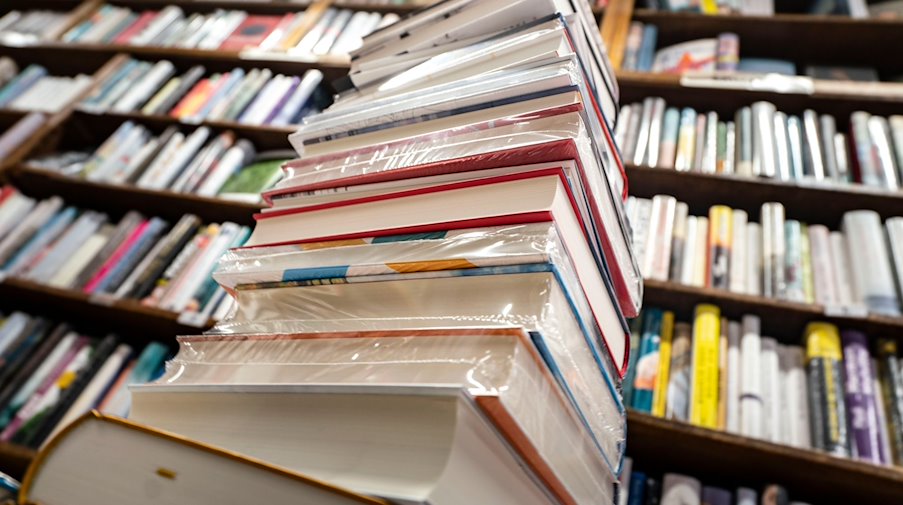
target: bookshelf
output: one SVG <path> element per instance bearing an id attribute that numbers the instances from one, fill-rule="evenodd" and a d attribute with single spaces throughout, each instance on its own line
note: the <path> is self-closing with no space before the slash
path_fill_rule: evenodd
<path id="1" fill-rule="evenodd" d="M 794 496 L 823 503 L 888 502 L 903 493 L 903 470 L 879 467 L 704 429 L 633 412 L 629 413 L 630 452 L 647 463 L 656 462 L 665 470 L 726 476 L 756 482 L 778 481 L 794 489 Z M 57 175 L 28 165 L 24 158 L 77 137 L 100 141 L 124 120 L 133 120 L 158 131 L 173 125 L 189 130 L 203 124 L 217 131 L 228 130 L 267 148 L 288 147 L 285 138 L 292 128 L 258 127 L 229 122 L 182 123 L 170 117 L 107 112 L 93 113 L 73 107 L 53 116 L 44 129 L 2 166 L 0 176 L 36 196 L 60 195 L 68 201 L 120 215 L 131 208 L 168 218 L 192 212 L 206 221 L 231 221 L 249 225 L 258 206 L 184 194 L 99 183 Z M 730 31 L 740 34 L 744 49 L 759 57 L 780 55 L 796 61 L 827 59 L 836 64 L 850 62 L 865 48 L 903 47 L 903 23 L 783 14 L 772 17 L 705 16 L 634 10 L 632 0 L 612 0 L 601 27 L 616 67 L 620 61 L 630 20 L 659 24 L 662 44 Z M 728 202 L 755 215 L 764 201 L 783 201 L 789 214 L 801 220 L 836 226 L 843 212 L 867 207 L 885 216 L 903 215 L 903 194 L 856 187 L 815 187 L 772 181 L 627 166 L 632 195 L 645 197 L 667 192 L 690 204 L 691 213 L 704 213 L 712 204 Z M 856 109 L 884 115 L 903 112 L 903 84 L 881 83 L 859 92 L 817 82 L 812 95 L 691 86 L 676 76 L 617 71 L 623 104 L 657 95 L 673 104 L 726 113 L 758 100 L 768 100 L 784 110 L 797 112 L 809 108 L 843 117 Z M 24 63 L 39 63 L 60 74 L 93 73 L 97 81 L 111 60 L 125 55 L 151 60 L 170 59 L 180 70 L 201 63 L 210 71 L 262 67 L 278 72 L 300 74 L 313 67 L 322 70 L 329 81 L 348 73 L 348 62 L 341 59 L 302 60 L 251 53 L 47 42 L 24 47 L 0 46 L 0 53 Z M 62 318 L 87 323 L 99 321 L 106 328 L 138 340 L 196 332 L 199 328 L 181 323 L 178 314 L 142 306 L 136 302 L 93 298 L 83 293 L 52 288 L 13 279 L 0 281 L 0 296 L 19 307 L 53 311 Z M 784 328 L 773 335 L 785 342 L 798 342 L 804 324 L 817 318 L 872 333 L 903 338 L 903 318 L 825 316 L 823 308 L 670 283 L 646 281 L 646 304 L 675 308 L 686 319 L 698 302 L 714 302 L 733 318 L 750 312 Z M 241 9 L 260 14 L 279 14 L 301 10 L 305 5 L 285 2 L 158 0 L 119 0 L 112 3 L 140 10 L 175 4 L 190 10 Z M 35 453 L 13 445 L 0 445 L 0 469 L 20 477 Z M 0 7 L 0 14 L 15 7 L 72 10 L 74 16 L 83 15 L 80 8 L 96 1 L 17 0 Z M 903 73 L 903 63 L 876 50 L 856 62 L 877 65 L 882 73 Z M 340 7 L 406 14 L 415 8 L 405 6 L 344 3 Z M 7 127 L 23 115 L 21 111 L 0 110 L 0 127 Z M 604 11 L 594 9 L 600 20 Z"/>

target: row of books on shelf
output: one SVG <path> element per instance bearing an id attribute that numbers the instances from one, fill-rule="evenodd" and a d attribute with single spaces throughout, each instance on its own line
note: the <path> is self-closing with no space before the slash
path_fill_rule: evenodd
<path id="1" fill-rule="evenodd" d="M 679 473 L 655 473 L 646 471 L 640 463 L 636 463 L 633 458 L 626 458 L 624 466 L 617 505 L 794 505 L 807 505 L 799 501 L 791 501 L 790 496 L 785 488 L 777 484 L 767 485 L 760 491 L 751 487 L 739 487 L 733 492 L 725 487 L 706 485 L 697 478 Z"/>
<path id="2" fill-rule="evenodd" d="M 50 75 L 45 67 L 35 64 L 29 65 L 20 71 L 15 62 L 7 57 L 1 57 L 0 62 L 0 109 L 6 109 L 32 111 L 39 111 L 51 113 L 58 112 L 71 103 L 89 89 L 93 82 L 92 77 L 81 74 L 74 77 L 60 77 Z"/>
<path id="3" fill-rule="evenodd" d="M 806 109 L 801 116 L 779 112 L 771 102 L 757 102 L 738 110 L 733 118 L 720 116 L 714 111 L 700 112 L 691 108 L 669 107 L 663 98 L 651 97 L 643 101 L 623 106 L 616 134 L 624 158 L 638 165 L 705 173 L 731 174 L 748 177 L 764 177 L 778 180 L 825 184 L 857 183 L 882 189 L 897 190 L 903 186 L 903 115 L 885 117 L 861 111 L 851 113 L 848 134 L 838 131 L 838 122 L 833 116 Z"/>
<path id="4" fill-rule="evenodd" d="M 159 343 L 140 345 L 124 341 L 115 335 L 101 337 L 80 332 L 69 325 L 19 311 L 0 313 L 0 359 L 4 364 L 0 379 L 0 441 L 37 448 L 54 433 L 93 408 L 117 416 L 126 416 L 130 408 L 129 385 L 149 382 L 162 374 L 164 361 L 170 354 L 169 347 Z"/>
<path id="5" fill-rule="evenodd" d="M 171 126 L 157 135 L 145 127 L 127 120 L 94 151 L 66 151 L 41 156 L 28 161 L 29 166 L 95 182 L 131 185 L 144 189 L 163 190 L 251 203 L 260 202 L 259 193 L 273 186 L 282 176 L 281 164 L 293 155 L 290 150 L 258 152 L 248 140 L 238 138 L 231 130 L 217 134 L 204 125 L 186 134 Z"/>
<path id="6" fill-rule="evenodd" d="M 893 217 L 883 224 L 878 214 L 872 211 L 850 211 L 844 215 L 841 231 L 830 231 L 825 225 L 810 225 L 786 218 L 782 203 L 770 202 L 762 206 L 760 223 L 751 222 L 746 212 L 721 205 L 713 206 L 707 216 L 689 216 L 686 204 L 666 195 L 659 195 L 651 199 L 633 199 L 628 202 L 628 214 L 633 225 L 635 251 L 640 259 L 645 278 L 791 301 L 821 305 L 828 313 L 901 315 L 901 301 L 903 294 L 903 218 Z"/>
<path id="7" fill-rule="evenodd" d="M 634 324 L 631 347 L 637 362 L 625 381 L 625 402 L 636 410 L 705 427 L 795 447 L 816 449 L 835 455 L 882 465 L 903 465 L 903 377 L 896 341 L 891 338 L 877 339 L 872 347 L 868 335 L 854 330 L 840 330 L 831 323 L 811 322 L 804 331 L 803 346 L 783 345 L 767 335 L 758 316 L 747 315 L 737 322 L 723 317 L 715 305 L 698 305 L 692 322 L 677 322 L 672 312 L 649 307 Z"/>
<path id="8" fill-rule="evenodd" d="M 83 292 L 101 300 L 116 299 L 138 299 L 144 305 L 182 313 L 196 313 L 202 316 L 202 325 L 211 317 L 227 311 L 231 301 L 210 277 L 218 258 L 227 248 L 241 245 L 249 233 L 248 229 L 232 223 L 202 225 L 196 216 L 186 215 L 173 225 L 158 217 L 147 217 L 133 210 L 117 221 L 106 214 L 65 204 L 61 198 L 54 196 L 41 201 L 26 196 L 11 186 L 5 186 L 0 196 L 0 257 L 4 277 L 14 277 L 58 288 Z"/>
<path id="9" fill-rule="evenodd" d="M 806 13 L 816 15 L 829 15 L 846 16 L 857 18 L 897 19 L 903 16 L 903 3 L 899 0 L 889 0 L 870 2 L 863 0 L 843 0 L 831 2 L 811 1 L 784 5 L 776 4 L 774 0 L 708 0 L 704 1 L 682 0 L 647 0 L 646 5 L 650 9 L 678 12 L 689 12 L 707 15 L 739 14 L 761 16 L 771 16 L 775 14 L 777 6 L 779 12 L 789 6 L 794 9 L 793 13 Z"/>
<path id="10" fill-rule="evenodd" d="M 623 70 L 672 74 L 698 73 L 709 74 L 714 72 L 725 73 L 776 74 L 787 76 L 803 75 L 816 79 L 851 81 L 882 81 L 876 68 L 851 66 L 831 66 L 807 64 L 801 69 L 792 61 L 783 59 L 759 57 L 740 57 L 741 40 L 737 34 L 725 31 L 717 36 L 691 40 L 664 47 L 658 47 L 658 27 L 653 24 L 634 21 L 630 25 L 626 41 L 623 65 Z M 903 76 L 888 76 L 890 81 L 899 81 Z"/>
<path id="11" fill-rule="evenodd" d="M 321 85 L 324 79 L 323 73 L 312 68 L 299 77 L 275 74 L 269 69 L 253 69 L 247 72 L 239 67 L 228 72 L 208 74 L 203 66 L 195 66 L 178 75 L 176 68 L 170 61 L 163 60 L 153 63 L 128 58 L 105 79 L 98 83 L 96 90 L 79 104 L 82 110 L 94 112 L 139 113 L 149 115 L 166 115 L 187 122 L 214 121 L 230 121 L 253 125 L 285 126 L 299 123 L 300 119 L 329 105 L 332 96 Z"/>
<path id="12" fill-rule="evenodd" d="M 90 44 L 106 44 L 230 51 L 254 50 L 287 52 L 293 54 L 320 56 L 330 55 L 345 56 L 360 46 L 363 36 L 398 19 L 398 15 L 333 8 L 288 13 L 284 15 L 253 15 L 241 10 L 215 10 L 209 13 L 187 13 L 174 4 L 158 10 L 138 12 L 128 7 L 105 4 L 87 18 L 62 35 L 61 41 Z"/>

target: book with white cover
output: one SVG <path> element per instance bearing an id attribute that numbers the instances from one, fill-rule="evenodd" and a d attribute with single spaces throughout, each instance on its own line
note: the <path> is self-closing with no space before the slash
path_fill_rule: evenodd
<path id="1" fill-rule="evenodd" d="M 778 352 L 781 376 L 782 414 L 782 425 L 781 442 L 799 448 L 809 448 L 809 416 L 806 371 L 804 367 L 804 353 L 801 346 L 788 346 L 778 345 Z"/>
<path id="2" fill-rule="evenodd" d="M 355 504 L 388 505 L 383 501 L 362 496 L 275 466 L 143 425 L 93 412 L 84 416 L 63 430 L 38 453 L 23 482 L 20 497 L 23 503 L 65 503 L 69 505 L 112 505 L 122 503 L 123 496 L 128 496 L 129 503 L 136 505 L 167 503 L 255 503 L 263 497 L 271 504 L 294 504 L 305 502 L 326 505 L 348 505 Z"/>
<path id="3" fill-rule="evenodd" d="M 696 221 L 696 231 L 695 238 L 696 242 L 695 249 L 696 253 L 693 259 L 693 275 L 691 285 L 698 287 L 704 287 L 706 283 L 708 264 L 708 255 L 706 252 L 708 249 L 708 240 L 710 223 L 707 217 L 697 216 Z"/>
<path id="4" fill-rule="evenodd" d="M 667 279 L 674 282 L 680 282 L 685 254 L 687 249 L 688 225 L 688 205 L 684 202 L 678 202 L 675 208 L 672 237 L 669 272 Z"/>
<path id="5" fill-rule="evenodd" d="M 741 354 L 740 413 L 741 417 L 740 426 L 740 433 L 745 436 L 756 438 L 764 438 L 764 417 L 763 387 L 764 377 L 761 373 L 762 368 L 761 327 L 760 318 L 747 314 L 742 321 Z"/>
<path id="6" fill-rule="evenodd" d="M 702 486 L 699 480 L 685 475 L 672 473 L 668 473 L 663 476 L 662 487 L 662 493 L 659 505 L 702 505 L 701 498 Z"/>
<path id="7" fill-rule="evenodd" d="M 847 212 L 843 217 L 842 228 L 846 241 L 847 258 L 856 296 L 855 301 L 864 305 L 871 312 L 897 317 L 901 314 L 900 301 L 895 284 L 895 279 L 880 217 L 877 212 L 865 210 Z"/>
<path id="8" fill-rule="evenodd" d="M 899 297 L 903 300 L 903 217 L 894 217 L 887 220 L 885 224 L 889 249 L 889 254 L 893 268 Z"/>
<path id="9" fill-rule="evenodd" d="M 838 231 L 831 231 L 829 238 L 831 251 L 832 269 L 836 283 L 836 294 L 839 307 L 850 307 L 859 304 L 857 300 L 851 276 L 850 262 L 848 257 L 845 237 L 843 233 Z"/>
<path id="10" fill-rule="evenodd" d="M 809 225 L 808 230 L 814 286 L 815 301 L 821 305 L 829 307 L 838 307 L 841 303 L 838 294 L 836 276 L 830 238 L 830 232 L 825 225 Z"/>
<path id="11" fill-rule="evenodd" d="M 173 64 L 166 60 L 161 60 L 154 65 L 149 72 L 142 77 L 130 90 L 113 105 L 112 110 L 118 112 L 131 112 L 145 103 L 162 86 L 174 75 L 176 70 Z"/>
<path id="12" fill-rule="evenodd" d="M 644 252 L 644 263 L 643 272 L 645 278 L 664 281 L 668 280 L 673 234 L 673 230 L 677 201 L 675 197 L 666 195 L 657 195 L 652 199 L 651 220 L 649 225 L 647 241 Z"/>
<path id="13" fill-rule="evenodd" d="M 547 505 L 560 502 L 541 485 L 540 481 L 477 406 L 474 398 L 454 387 L 369 386 L 362 388 L 318 386 L 250 386 L 201 387 L 179 393 L 135 388 L 134 418 L 155 426 L 320 479 L 364 494 L 380 496 L 397 503 L 431 505 L 456 505 L 462 503 L 509 503 Z M 230 421 L 211 427 L 206 421 L 217 419 Z"/>
<path id="14" fill-rule="evenodd" d="M 685 246 L 683 253 L 683 257 L 680 269 L 680 277 L 674 280 L 685 285 L 692 285 L 695 277 L 695 267 L 697 252 L 698 236 L 698 218 L 690 215 L 687 219 Z M 699 254 L 706 250 L 703 249 Z"/>
<path id="15" fill-rule="evenodd" d="M 741 424 L 742 420 L 740 408 L 741 400 L 741 382 L 742 354 L 741 343 L 743 335 L 743 328 L 741 323 L 736 321 L 729 321 L 727 331 L 727 397 L 724 401 L 726 405 L 726 419 L 725 428 L 729 433 L 741 434 Z"/>
<path id="16" fill-rule="evenodd" d="M 748 215 L 745 211 L 738 209 L 733 209 L 732 214 L 732 233 L 730 257 L 729 261 L 730 267 L 728 287 L 730 291 L 737 293 L 746 293 L 748 288 L 746 284 L 750 281 L 747 276 L 750 267 L 748 264 L 749 259 L 748 254 L 747 235 Z"/>
<path id="17" fill-rule="evenodd" d="M 760 368 L 762 391 L 761 389 L 763 428 L 763 439 L 779 444 L 782 439 L 783 419 L 780 410 L 781 387 L 780 382 L 780 372 L 777 341 L 772 338 L 763 336 L 760 340 L 761 348 Z"/>
<path id="18" fill-rule="evenodd" d="M 210 337 L 180 337 L 181 351 L 168 365 L 168 372 L 153 384 L 141 387 L 141 391 L 157 391 L 173 394 L 210 390 L 229 385 L 241 386 L 250 385 L 270 386 L 289 385 L 325 385 L 365 390 L 371 386 L 457 386 L 475 398 L 476 403 L 499 428 L 502 433 L 510 433 L 512 420 L 518 436 L 509 437 L 518 453 L 533 466 L 534 453 L 549 466 L 550 472 L 537 472 L 552 491 L 582 502 L 613 495 L 614 473 L 605 461 L 579 412 L 571 405 L 567 391 L 559 391 L 554 363 L 547 364 L 535 349 L 528 333 L 518 328 L 475 328 L 402 331 Z M 136 412 L 141 413 L 140 396 L 136 401 Z M 228 423 L 211 419 L 212 425 Z M 167 415 L 178 417 L 178 412 L 170 411 Z"/>

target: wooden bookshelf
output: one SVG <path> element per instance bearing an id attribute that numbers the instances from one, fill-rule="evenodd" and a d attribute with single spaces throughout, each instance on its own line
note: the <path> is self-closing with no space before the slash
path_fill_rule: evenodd
<path id="1" fill-rule="evenodd" d="M 855 316 L 826 313 L 826 309 L 822 305 L 802 303 L 730 292 L 726 290 L 688 286 L 671 282 L 644 280 L 645 292 L 644 307 L 660 307 L 675 311 L 679 319 L 692 322 L 692 316 L 695 306 L 701 303 L 710 303 L 719 306 L 725 316 L 736 320 L 747 314 L 757 315 L 762 319 L 763 333 L 774 337 L 785 343 L 800 344 L 806 324 L 813 321 L 822 321 L 834 323 L 842 329 L 858 329 L 873 337 L 885 337 L 903 338 L 903 317 L 894 317 L 872 314 L 865 316 Z"/>
<path id="2" fill-rule="evenodd" d="M 661 472 L 680 472 L 732 486 L 759 487 L 772 483 L 779 483 L 788 488 L 793 499 L 826 505 L 897 503 L 903 494 L 903 469 L 892 467 L 882 467 L 832 456 L 817 451 L 795 448 L 717 431 L 692 426 L 686 423 L 663 419 L 632 411 L 628 415 L 628 451 L 635 459 L 635 465 Z"/>
<path id="3" fill-rule="evenodd" d="M 844 213 L 852 210 L 869 209 L 878 212 L 883 219 L 903 215 L 903 191 L 892 191 L 855 184 L 841 185 L 816 184 L 719 174 L 707 174 L 696 172 L 679 172 L 675 170 L 631 165 L 626 165 L 625 169 L 628 176 L 630 194 L 637 197 L 650 198 L 659 194 L 675 195 L 680 201 L 688 202 L 690 215 L 707 215 L 711 206 L 722 204 L 747 211 L 751 220 L 758 221 L 762 203 L 778 201 L 784 205 L 788 218 L 795 219 L 811 224 L 823 224 L 834 230 L 838 230 Z"/>

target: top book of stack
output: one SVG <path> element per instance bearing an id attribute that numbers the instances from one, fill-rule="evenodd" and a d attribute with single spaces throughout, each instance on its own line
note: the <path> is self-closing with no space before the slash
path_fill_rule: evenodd
<path id="1" fill-rule="evenodd" d="M 182 337 L 180 351 L 158 383 L 134 388 L 132 419 L 271 462 L 358 492 L 398 502 L 427 504 L 488 503 L 549 504 L 613 503 L 626 432 L 620 384 L 628 363 L 629 333 L 625 318 L 638 314 L 643 284 L 632 251 L 624 209 L 627 187 L 613 134 L 619 92 L 589 6 L 584 0 L 447 0 L 373 33 L 353 56 L 352 69 L 334 106 L 310 119 L 289 139 L 301 157 L 284 165 L 284 180 L 263 195 L 267 203 L 248 242 L 224 256 L 214 277 L 238 302 L 231 314 L 204 337 Z"/>

